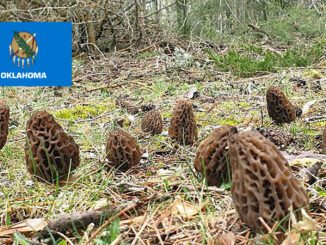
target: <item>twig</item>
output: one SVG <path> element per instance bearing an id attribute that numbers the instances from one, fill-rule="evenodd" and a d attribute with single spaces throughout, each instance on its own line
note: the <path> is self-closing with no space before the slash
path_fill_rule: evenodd
<path id="1" fill-rule="evenodd" d="M 112 242 L 111 241 L 111 245 L 115 245 L 122 244 L 120 243 L 122 239 L 122 235 L 120 235 L 122 234 L 118 235 L 116 239 Z"/>
<path id="2" fill-rule="evenodd" d="M 146 227 L 150 220 L 150 218 L 148 217 L 143 224 L 141 228 L 138 233 L 135 233 L 136 236 L 135 237 L 132 243 L 131 244 L 131 245 L 135 245 L 137 241 L 140 237 L 140 235 Z"/>
<path id="3" fill-rule="evenodd" d="M 126 212 L 131 209 L 135 207 L 136 207 L 136 203 L 133 203 L 128 206 L 115 215 L 112 216 L 97 229 L 90 238 L 87 242 L 86 245 L 91 243 L 102 230 L 109 225 L 112 221 Z"/>

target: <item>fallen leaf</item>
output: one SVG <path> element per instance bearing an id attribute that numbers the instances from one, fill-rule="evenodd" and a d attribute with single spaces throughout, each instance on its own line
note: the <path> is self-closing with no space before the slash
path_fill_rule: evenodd
<path id="1" fill-rule="evenodd" d="M 188 99 L 193 99 L 194 98 L 194 94 L 197 92 L 197 88 L 193 87 L 192 87 L 189 89 L 188 96 L 187 95 Z"/>
<path id="2" fill-rule="evenodd" d="M 299 234 L 295 232 L 292 231 L 288 233 L 286 238 L 285 239 L 282 243 L 282 245 L 303 245 L 302 240 L 300 243 L 300 234 Z"/>
<path id="3" fill-rule="evenodd" d="M 307 114 L 312 106 L 316 103 L 321 103 L 325 101 L 326 101 L 326 99 L 322 98 L 324 99 L 316 100 L 314 100 L 310 101 L 305 104 L 304 105 L 302 108 L 302 115 L 303 115 Z"/>
<path id="4" fill-rule="evenodd" d="M 308 113 L 310 108 L 317 102 L 317 100 L 313 100 L 311 101 L 310 101 L 304 104 L 304 106 L 302 108 L 302 115 L 304 115 Z"/>
<path id="5" fill-rule="evenodd" d="M 107 206 L 108 205 L 108 201 L 107 198 L 100 198 L 102 199 L 97 200 L 93 206 L 93 209 L 96 210 Z"/>
<path id="6" fill-rule="evenodd" d="M 10 226 L 4 227 L 0 229 L 0 237 L 7 236 L 5 235 L 10 235 L 16 232 L 25 233 L 31 232 L 35 232 L 43 230 L 45 226 L 49 225 L 48 224 L 45 220 L 41 218 L 36 218 L 38 219 L 28 219 L 24 221 L 14 224 Z"/>
<path id="7" fill-rule="evenodd" d="M 317 154 L 312 151 L 307 151 L 300 153 L 302 154 L 296 155 L 288 154 L 287 152 L 283 151 L 281 151 L 282 154 L 285 158 L 290 164 L 291 165 L 293 165 L 294 160 L 298 160 L 306 158 L 319 160 L 326 160 L 326 154 Z"/>
<path id="8" fill-rule="evenodd" d="M 304 209 L 301 209 L 302 216 L 302 220 L 297 223 L 292 225 L 293 227 L 301 232 L 306 231 L 312 231 L 317 230 L 317 224 L 315 220 L 310 217 Z"/>
<path id="9" fill-rule="evenodd" d="M 161 176 L 173 176 L 175 173 L 176 172 L 171 170 L 165 169 L 159 169 L 158 171 L 158 175 Z"/>
<path id="10" fill-rule="evenodd" d="M 180 196 L 177 196 L 175 201 L 173 203 L 170 208 L 171 210 L 171 214 L 183 216 L 181 217 L 186 218 L 190 218 L 198 214 L 198 213 L 202 208 L 202 206 L 197 206 L 192 204 L 192 203 L 182 200 Z"/>
<path id="11" fill-rule="evenodd" d="M 313 164 L 322 163 L 320 164 L 326 163 L 326 160 L 322 160 L 314 158 L 305 157 L 303 158 L 295 159 L 291 161 L 290 160 L 290 165 L 302 166 L 306 166 L 309 167 L 315 165 Z"/>
<path id="12" fill-rule="evenodd" d="M 226 232 L 228 233 L 223 233 L 214 244 L 219 245 L 235 245 L 236 240 L 236 236 L 231 232 Z"/>

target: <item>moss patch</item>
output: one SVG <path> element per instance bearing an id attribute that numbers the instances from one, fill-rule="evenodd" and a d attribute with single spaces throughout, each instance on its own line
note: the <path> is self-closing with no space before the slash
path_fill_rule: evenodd
<path id="1" fill-rule="evenodd" d="M 58 118 L 68 120 L 85 119 L 100 115 L 101 114 L 106 110 L 107 110 L 107 106 L 103 105 L 77 105 L 77 106 L 70 108 L 60 110 L 54 113 L 54 115 Z"/>

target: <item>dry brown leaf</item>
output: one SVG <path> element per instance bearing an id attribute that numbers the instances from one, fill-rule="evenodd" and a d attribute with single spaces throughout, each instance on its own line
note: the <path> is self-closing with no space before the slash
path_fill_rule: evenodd
<path id="1" fill-rule="evenodd" d="M 305 104 L 304 105 L 302 108 L 302 116 L 306 114 L 310 111 L 310 109 L 317 101 L 318 100 L 313 100 L 311 101 L 310 101 Z"/>
<path id="2" fill-rule="evenodd" d="M 120 223 L 121 226 L 124 225 L 136 224 L 140 224 L 144 222 L 146 217 L 145 215 L 141 215 L 141 216 L 136 217 L 125 220 L 122 220 Z"/>
<path id="3" fill-rule="evenodd" d="M 107 198 L 100 198 L 98 201 L 97 200 L 93 206 L 94 211 L 95 210 L 106 207 L 108 205 L 108 201 Z"/>
<path id="4" fill-rule="evenodd" d="M 326 160 L 322 160 L 314 158 L 304 157 L 306 158 L 296 159 L 295 159 L 292 161 L 290 163 L 291 166 L 295 165 L 298 166 L 311 166 L 316 163 L 318 162 L 322 162 L 326 163 Z"/>
<path id="5" fill-rule="evenodd" d="M 25 233 L 31 232 L 35 232 L 43 230 L 45 226 L 49 225 L 48 224 L 45 220 L 41 218 L 36 218 L 38 219 L 28 219 L 24 221 L 17 223 L 11 226 L 1 228 L 0 231 L 0 237 L 6 236 L 7 235 L 11 235 L 16 232 Z"/>
<path id="6" fill-rule="evenodd" d="M 297 223 L 296 223 L 292 225 L 294 229 L 296 229 L 301 232 L 308 231 L 312 231 L 317 230 L 317 224 L 315 220 L 310 217 L 304 209 L 301 209 L 302 216 L 302 220 Z"/>
<path id="7" fill-rule="evenodd" d="M 228 233 L 223 233 L 219 238 L 214 244 L 217 245 L 235 245 L 236 240 L 236 236 L 231 232 L 226 232 Z"/>
<path id="8" fill-rule="evenodd" d="M 300 234 L 299 234 L 295 232 L 289 232 L 287 235 L 286 239 L 282 242 L 282 245 L 303 245 L 303 243 L 304 242 L 300 241 Z"/>
<path id="9" fill-rule="evenodd" d="M 300 153 L 302 154 L 296 155 L 288 154 L 287 152 L 283 151 L 281 151 L 282 154 L 290 164 L 290 165 L 294 165 L 294 161 L 307 158 L 314 161 L 313 159 L 326 161 L 326 154 L 317 154 L 312 151 L 307 151 Z M 307 160 L 303 160 L 305 161 Z"/>
<path id="10" fill-rule="evenodd" d="M 202 209 L 203 205 L 199 206 L 193 205 L 192 203 L 182 200 L 180 196 L 177 196 L 175 201 L 173 203 L 169 208 L 171 210 L 171 214 L 178 215 L 179 215 L 184 218 L 191 218 L 196 215 L 197 215 L 200 210 Z"/>
<path id="11" fill-rule="evenodd" d="M 283 240 L 282 245 L 303 245 L 305 244 L 303 239 L 301 239 L 301 234 L 308 231 L 316 231 L 317 229 L 317 224 L 315 220 L 310 217 L 304 209 L 301 209 L 302 216 L 302 220 L 298 222 L 297 221 L 295 216 L 293 212 L 291 212 L 291 219 L 293 223 L 292 225 L 292 229 L 288 232 L 286 233 L 286 237 L 284 241 Z"/>

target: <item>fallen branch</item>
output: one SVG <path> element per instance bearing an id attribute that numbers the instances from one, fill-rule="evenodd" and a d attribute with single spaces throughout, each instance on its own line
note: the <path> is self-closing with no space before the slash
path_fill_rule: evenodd
<path id="1" fill-rule="evenodd" d="M 41 230 L 38 237 L 46 237 L 54 231 L 59 232 L 64 232 L 72 230 L 86 229 L 88 225 L 92 223 L 97 226 L 101 224 L 105 219 L 110 218 L 102 225 L 109 223 L 113 220 L 118 217 L 123 213 L 127 211 L 136 206 L 137 204 L 133 203 L 125 207 L 127 205 L 119 206 L 114 208 L 110 208 L 103 210 L 95 210 L 83 212 L 79 212 L 70 214 L 66 214 L 62 215 L 55 219 L 49 221 L 47 226 L 44 227 L 42 231 Z M 115 213 L 122 208 L 121 212 Z M 89 239 L 92 240 L 92 238 Z"/>
<path id="2" fill-rule="evenodd" d="M 112 216 L 96 230 L 87 242 L 86 245 L 91 243 L 102 230 L 106 227 L 115 219 L 131 209 L 135 207 L 136 207 L 136 203 L 132 203 L 115 215 Z"/>

